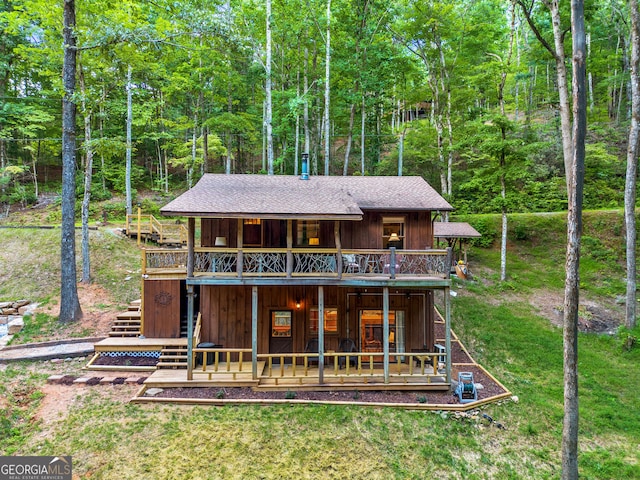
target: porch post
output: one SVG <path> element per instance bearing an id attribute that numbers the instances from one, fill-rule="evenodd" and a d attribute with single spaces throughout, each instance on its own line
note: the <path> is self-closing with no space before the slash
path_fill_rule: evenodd
<path id="1" fill-rule="evenodd" d="M 189 217 L 188 220 L 187 252 L 187 278 L 193 277 L 194 272 L 195 254 L 195 217 Z"/>
<path id="2" fill-rule="evenodd" d="M 240 279 L 243 274 L 243 250 L 242 252 L 243 244 L 243 228 L 244 222 L 243 218 L 238 218 L 237 231 L 237 274 Z"/>
<path id="3" fill-rule="evenodd" d="M 323 286 L 319 286 L 318 289 L 318 359 L 319 381 L 320 384 L 323 384 L 324 380 L 324 309 L 324 291 Z"/>
<path id="4" fill-rule="evenodd" d="M 343 265 L 342 248 L 340 234 L 340 221 L 335 219 L 334 224 L 334 234 L 335 244 L 337 252 L 337 271 L 338 279 L 342 279 Z"/>
<path id="5" fill-rule="evenodd" d="M 451 365 L 452 361 L 451 356 L 451 306 L 450 287 L 446 287 L 444 291 L 445 309 L 445 347 L 446 349 L 445 366 L 446 377 L 448 382 L 451 383 Z"/>
<path id="6" fill-rule="evenodd" d="M 286 246 L 287 250 L 286 255 L 286 274 L 287 278 L 291 278 L 293 270 L 293 255 L 292 251 L 293 245 L 293 234 L 292 219 L 287 219 L 287 231 Z"/>
<path id="7" fill-rule="evenodd" d="M 251 319 L 252 323 L 251 330 L 252 328 L 252 379 L 255 380 L 257 379 L 257 350 L 258 336 L 257 332 L 258 322 L 258 287 L 253 285 L 252 290 L 252 315 Z"/>
<path id="8" fill-rule="evenodd" d="M 193 327 L 194 305 L 194 289 L 193 285 L 187 284 L 187 302 L 188 300 L 187 309 L 187 330 L 188 334 L 187 339 L 187 380 L 193 380 L 193 334 L 194 336 Z"/>
<path id="9" fill-rule="evenodd" d="M 389 383 L 389 288 L 384 286 L 383 291 L 383 360 L 384 384 Z"/>

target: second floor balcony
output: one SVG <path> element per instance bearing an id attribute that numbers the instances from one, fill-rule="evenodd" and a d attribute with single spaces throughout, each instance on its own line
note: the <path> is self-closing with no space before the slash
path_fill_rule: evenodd
<path id="1" fill-rule="evenodd" d="M 209 277 L 213 279 L 263 277 L 300 278 L 307 277 L 338 279 L 358 277 L 383 279 L 410 278 L 421 278 L 448 279 L 452 260 L 450 249 L 408 250 L 387 249 L 383 250 L 367 250 L 363 249 L 343 250 L 324 248 L 267 249 L 263 248 L 195 248 L 193 260 L 193 277 Z M 187 249 L 144 249 L 143 254 L 143 263 L 142 272 L 147 278 L 187 274 L 188 254 Z"/>

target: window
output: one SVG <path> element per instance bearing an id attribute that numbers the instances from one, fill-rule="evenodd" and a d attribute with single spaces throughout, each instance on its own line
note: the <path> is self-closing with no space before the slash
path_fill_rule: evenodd
<path id="1" fill-rule="evenodd" d="M 383 248 L 386 249 L 392 246 L 394 246 L 399 249 L 404 249 L 405 227 L 405 217 L 383 217 L 382 221 L 383 225 Z M 394 243 L 396 244 L 388 244 L 392 234 L 396 234 L 400 240 Z"/>
<path id="2" fill-rule="evenodd" d="M 243 245 L 248 246 L 262 246 L 262 224 L 261 219 L 244 219 L 243 232 Z"/>
<path id="3" fill-rule="evenodd" d="M 326 334 L 338 334 L 338 308 L 324 308 L 324 330 Z M 313 335 L 318 333 L 319 324 L 318 322 L 319 316 L 319 311 L 317 307 L 315 307 L 310 309 L 310 331 Z"/>
<path id="4" fill-rule="evenodd" d="M 297 246 L 319 246 L 320 228 L 320 221 L 304 221 L 297 221 L 296 224 L 297 228 L 296 243 Z"/>
<path id="5" fill-rule="evenodd" d="M 291 327 L 292 319 L 292 315 L 291 311 L 273 311 L 272 314 L 272 319 L 271 324 L 272 334 L 271 332 L 272 337 L 291 337 L 292 328 Z"/>

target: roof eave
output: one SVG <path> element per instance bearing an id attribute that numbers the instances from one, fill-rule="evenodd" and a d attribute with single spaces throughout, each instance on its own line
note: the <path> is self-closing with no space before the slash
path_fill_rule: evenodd
<path id="1" fill-rule="evenodd" d="M 203 212 L 169 211 L 161 210 L 161 215 L 166 216 L 199 217 L 202 218 L 232 218 L 253 219 L 276 220 L 290 219 L 303 220 L 334 220 L 359 221 L 363 218 L 362 214 L 307 214 L 289 213 L 285 214 L 269 213 L 257 213 L 253 212 L 249 213 L 225 213 Z"/>

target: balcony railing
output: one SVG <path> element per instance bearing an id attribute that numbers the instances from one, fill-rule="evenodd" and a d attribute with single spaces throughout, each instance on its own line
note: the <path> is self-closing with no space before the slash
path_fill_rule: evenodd
<path id="1" fill-rule="evenodd" d="M 451 262 L 450 250 L 342 250 L 339 254 L 336 249 L 265 249 L 197 248 L 194 253 L 194 276 L 277 277 L 298 277 L 311 276 L 340 278 L 347 276 L 384 276 L 392 278 L 399 276 L 423 276 L 448 278 Z M 151 275 L 173 271 L 184 271 L 187 263 L 187 249 L 145 249 L 143 253 L 143 274 Z"/>

